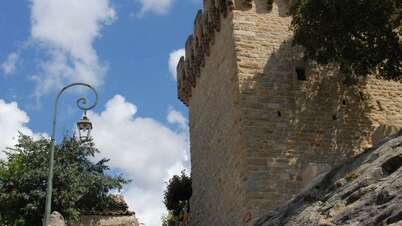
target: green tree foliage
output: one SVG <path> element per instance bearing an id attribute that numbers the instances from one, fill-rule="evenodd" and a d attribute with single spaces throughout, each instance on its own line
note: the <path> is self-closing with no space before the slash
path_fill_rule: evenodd
<path id="1" fill-rule="evenodd" d="M 176 222 L 178 221 L 178 217 L 174 216 L 171 211 L 167 214 L 167 215 L 162 217 L 162 226 L 176 226 Z"/>
<path id="2" fill-rule="evenodd" d="M 192 194 L 191 179 L 190 177 L 186 175 L 184 171 L 182 171 L 180 176 L 178 175 L 173 176 L 169 181 L 167 188 L 164 193 L 164 203 L 169 212 L 167 216 L 163 218 L 164 225 L 169 226 L 174 225 L 173 223 L 180 219 L 180 213 L 188 211 L 189 205 L 189 200 Z"/>
<path id="3" fill-rule="evenodd" d="M 402 0 L 295 0 L 291 12 L 293 19 L 291 27 L 295 34 L 293 43 L 305 47 L 305 53 L 307 58 L 314 60 L 321 64 L 337 63 L 344 72 L 349 72 L 358 76 L 363 76 L 372 73 L 387 79 L 402 80 L 402 59 L 401 24 Z"/>
<path id="4" fill-rule="evenodd" d="M 67 220 L 76 220 L 81 213 L 85 213 L 107 209 L 117 209 L 119 204 L 110 196 L 110 191 L 116 189 L 120 190 L 124 184 L 130 182 L 121 176 L 112 176 L 105 174 L 110 168 L 105 164 L 109 161 L 106 158 L 94 163 L 91 159 L 98 151 L 92 142 L 84 145 L 72 138 L 66 137 L 60 145 L 56 145 L 55 150 L 55 162 L 53 188 L 52 210 L 60 212 Z M 50 140 L 44 138 L 36 141 L 27 136 L 20 135 L 18 143 L 14 148 L 10 148 L 6 151 L 7 155 L 6 160 L 0 162 L 0 225 L 15 225 L 28 226 L 41 225 L 45 204 L 47 175 L 48 173 L 48 152 L 50 145 Z"/>

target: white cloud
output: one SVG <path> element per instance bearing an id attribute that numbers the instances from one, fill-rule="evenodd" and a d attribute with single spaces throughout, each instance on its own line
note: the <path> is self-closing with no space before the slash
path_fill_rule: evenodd
<path id="1" fill-rule="evenodd" d="M 93 135 L 95 142 L 101 151 L 97 158 L 111 158 L 110 166 L 120 171 L 129 178 L 133 179 L 133 182 L 124 188 L 124 196 L 131 209 L 135 211 L 139 220 L 149 226 L 161 226 L 161 216 L 166 212 L 163 202 L 163 192 L 166 186 L 165 182 L 175 174 L 179 174 L 182 169 L 189 169 L 190 162 L 188 154 L 189 146 L 187 121 L 181 113 L 170 107 L 166 119 L 170 124 L 179 126 L 179 130 L 175 131 L 163 124 L 151 118 L 136 117 L 137 108 L 134 104 L 127 102 L 121 95 L 117 95 L 108 101 L 103 112 L 99 113 L 89 112 L 89 116 L 94 125 Z M 26 112 L 20 109 L 15 101 L 8 103 L 1 99 L 0 101 L 0 151 L 12 146 L 17 142 L 18 131 L 35 138 L 42 136 L 48 137 L 46 134 L 36 134 L 26 126 L 30 119 Z M 4 153 L 0 152 L 0 159 L 5 157 Z"/>
<path id="2" fill-rule="evenodd" d="M 127 102 L 121 95 L 117 95 L 108 101 L 103 112 L 99 113 L 90 112 L 89 116 L 93 122 L 94 126 L 93 134 L 95 142 L 101 151 L 99 157 L 111 158 L 110 165 L 116 168 L 134 181 L 125 188 L 124 194 L 129 206 L 137 213 L 137 217 L 146 225 L 151 226 L 161 226 L 160 218 L 165 211 L 165 208 L 162 202 L 163 191 L 170 176 L 177 174 L 184 168 L 189 168 L 188 143 L 188 131 L 184 129 L 174 130 L 151 118 L 140 117 L 136 116 L 137 108 L 134 104 Z M 173 109 L 170 109 L 167 118 L 169 123 L 179 124 L 182 129 L 186 120 L 181 114 Z"/>
<path id="3" fill-rule="evenodd" d="M 169 63 L 168 61 L 169 66 L 169 70 L 172 76 L 176 81 L 177 79 L 177 69 L 176 71 L 177 65 L 181 57 L 185 56 L 185 49 L 177 49 L 179 50 L 174 50 L 174 51 L 170 53 L 169 58 Z"/>
<path id="4" fill-rule="evenodd" d="M 182 113 L 172 108 L 170 108 L 168 112 L 167 119 L 169 123 L 174 124 L 178 124 L 182 130 L 186 130 L 188 127 L 187 120 L 182 114 Z"/>
<path id="5" fill-rule="evenodd" d="M 142 7 L 139 13 L 139 16 L 143 16 L 145 13 L 152 12 L 158 14 L 163 14 L 168 12 L 168 11 L 172 6 L 175 1 L 176 0 L 135 0 L 138 1 L 142 6 Z"/>
<path id="6" fill-rule="evenodd" d="M 17 141 L 18 135 L 18 131 L 26 135 L 32 136 L 37 138 L 41 135 L 37 134 L 34 134 L 31 129 L 26 126 L 30 119 L 28 115 L 22 110 L 18 106 L 17 102 L 12 102 L 8 103 L 1 99 L 0 100 L 0 138 L 1 136 L 0 143 L 0 159 L 4 159 L 5 155 L 3 151 L 8 147 L 12 147 Z"/>
<path id="7" fill-rule="evenodd" d="M 110 0 L 71 0 L 67 1 L 63 0 L 31 0 L 31 38 L 34 44 L 47 53 L 47 59 L 43 59 L 40 65 L 40 72 L 33 77 L 37 84 L 35 95 L 40 96 L 59 87 L 61 85 L 68 82 L 77 81 L 87 82 L 97 86 L 102 85 L 106 71 L 106 67 L 101 63 L 93 46 L 95 39 L 101 36 L 100 31 L 103 26 L 110 24 L 116 19 L 116 13 L 110 4 Z"/>
<path id="8" fill-rule="evenodd" d="M 16 64 L 18 63 L 19 57 L 17 53 L 13 52 L 14 53 L 9 54 L 7 58 L 1 65 L 1 67 L 5 75 L 10 75 L 14 73 L 16 69 Z"/>

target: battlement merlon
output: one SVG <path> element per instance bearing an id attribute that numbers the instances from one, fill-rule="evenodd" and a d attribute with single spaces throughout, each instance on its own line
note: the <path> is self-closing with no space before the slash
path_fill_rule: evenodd
<path id="1" fill-rule="evenodd" d="M 205 57 L 210 55 L 210 47 L 214 44 L 215 32 L 220 32 L 220 22 L 221 18 L 226 18 L 234 8 L 234 4 L 233 0 L 204 0 L 204 9 L 197 12 L 194 23 L 194 31 L 187 39 L 185 47 L 185 53 L 186 57 L 181 58 L 177 66 L 178 84 L 178 97 L 187 106 L 192 93 L 192 88 L 196 86 L 196 80 L 200 75 L 201 66 L 202 68 L 205 63 Z"/>
<path id="2" fill-rule="evenodd" d="M 185 53 L 186 57 L 181 59 L 177 65 L 178 85 L 178 98 L 187 106 L 192 94 L 192 88 L 196 87 L 197 78 L 199 78 L 201 69 L 205 64 L 205 59 L 210 53 L 210 49 L 214 44 L 215 36 L 217 32 L 220 32 L 221 26 L 221 20 L 230 16 L 233 10 L 244 10 L 252 8 L 252 0 L 204 0 L 204 9 L 197 12 L 194 23 L 194 31 L 187 39 L 185 47 Z M 273 0 L 266 0 L 268 9 L 272 8 Z"/>

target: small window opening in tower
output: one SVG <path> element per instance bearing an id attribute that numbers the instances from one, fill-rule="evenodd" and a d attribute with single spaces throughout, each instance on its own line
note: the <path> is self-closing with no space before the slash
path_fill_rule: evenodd
<path id="1" fill-rule="evenodd" d="M 281 117 L 282 116 L 281 111 L 278 111 L 277 113 L 278 117 Z"/>
<path id="2" fill-rule="evenodd" d="M 305 81 L 307 80 L 306 77 L 305 69 L 301 67 L 296 67 L 297 80 L 298 79 L 300 81 Z"/>
<path id="3" fill-rule="evenodd" d="M 333 115 L 332 118 L 333 120 L 337 120 L 337 115 Z"/>
<path id="4" fill-rule="evenodd" d="M 346 100 L 343 100 L 342 103 L 344 105 L 346 105 Z"/>

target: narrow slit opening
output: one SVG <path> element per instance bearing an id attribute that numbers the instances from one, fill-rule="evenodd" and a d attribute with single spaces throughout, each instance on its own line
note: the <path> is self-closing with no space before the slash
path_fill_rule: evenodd
<path id="1" fill-rule="evenodd" d="M 307 80 L 306 77 L 305 69 L 301 67 L 296 67 L 297 80 L 298 79 L 300 81 L 305 81 Z"/>

